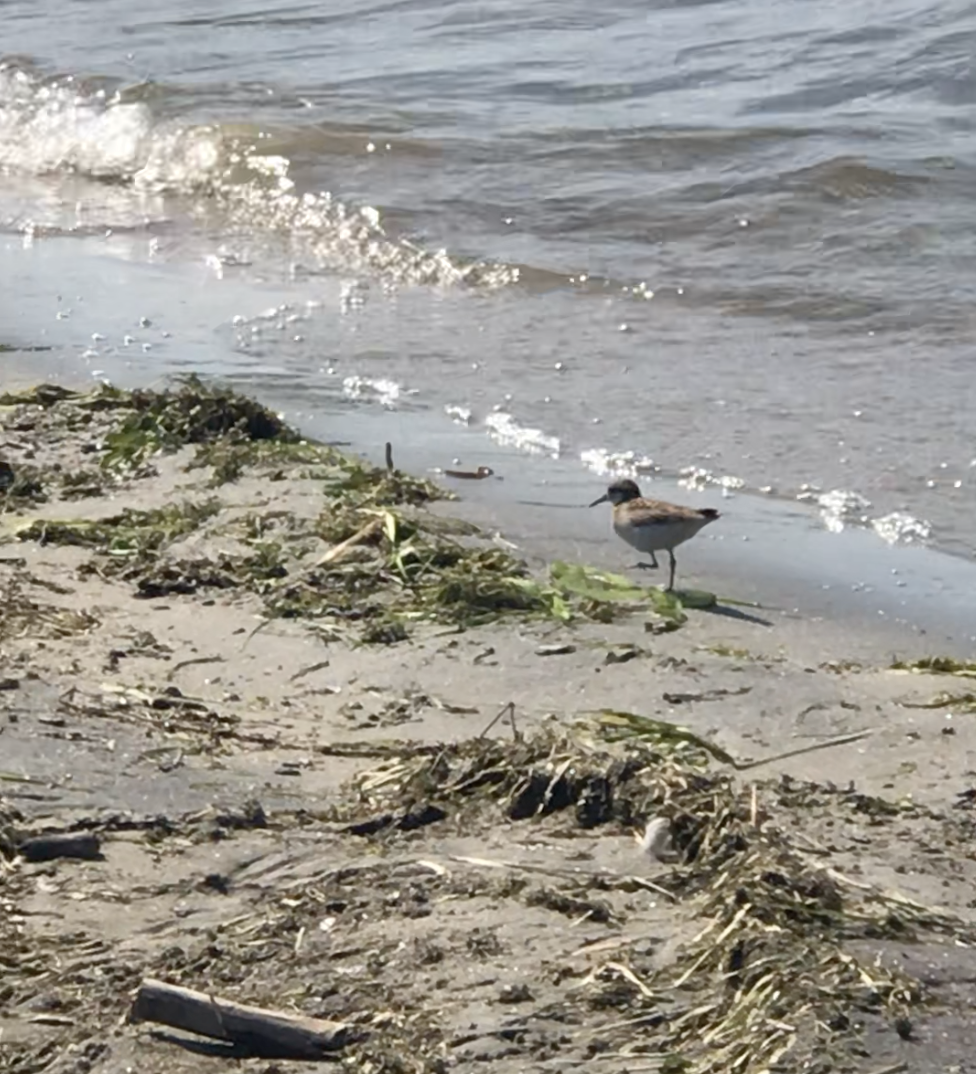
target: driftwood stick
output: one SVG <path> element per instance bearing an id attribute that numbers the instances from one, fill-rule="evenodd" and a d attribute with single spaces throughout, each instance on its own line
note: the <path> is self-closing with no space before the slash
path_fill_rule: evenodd
<path id="1" fill-rule="evenodd" d="M 17 848 L 18 853 L 28 862 L 44 862 L 62 858 L 71 858 L 87 860 L 97 860 L 101 859 L 100 841 L 97 835 L 87 832 L 63 832 L 36 836 L 25 839 Z"/>
<path id="2" fill-rule="evenodd" d="M 341 558 L 352 548 L 368 540 L 382 528 L 382 519 L 374 518 L 354 534 L 325 552 L 314 564 L 315 569 L 337 561 Z"/>
<path id="3" fill-rule="evenodd" d="M 385 447 L 385 461 L 387 470 L 392 473 L 395 468 L 394 466 L 392 445 L 390 442 L 386 442 Z"/>
<path id="4" fill-rule="evenodd" d="M 151 1021 L 191 1032 L 201 1036 L 227 1041 L 247 1050 L 250 1054 L 267 1058 L 293 1058 L 316 1059 L 338 1050 L 357 1039 L 358 1035 L 349 1025 L 250 1006 L 147 978 L 143 980 L 130 1013 L 130 1022 Z"/>

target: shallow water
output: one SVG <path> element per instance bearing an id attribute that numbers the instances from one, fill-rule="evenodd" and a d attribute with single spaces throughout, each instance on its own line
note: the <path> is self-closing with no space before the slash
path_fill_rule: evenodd
<path id="1" fill-rule="evenodd" d="M 788 19 L 756 0 L 697 3 L 514 3 L 200 4 L 164 2 L 145 15 L 122 3 L 46 5 L 5 4 L 0 101 L 0 340 L 55 347 L 33 357 L 39 371 L 61 361 L 92 375 L 137 381 L 189 366 L 236 377 L 293 411 L 388 410 L 391 435 L 446 437 L 458 422 L 524 451 L 577 463 L 582 488 L 608 469 L 636 468 L 668 495 L 684 470 L 685 498 L 712 484 L 735 494 L 821 501 L 824 527 L 864 526 L 878 542 L 916 540 L 971 559 L 976 518 L 976 391 L 971 348 L 976 287 L 976 4 L 914 1 L 790 4 Z"/>

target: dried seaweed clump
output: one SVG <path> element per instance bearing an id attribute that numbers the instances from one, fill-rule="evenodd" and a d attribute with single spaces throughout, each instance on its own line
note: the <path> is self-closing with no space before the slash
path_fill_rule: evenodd
<path id="1" fill-rule="evenodd" d="M 484 737 L 393 757 L 375 769 L 361 774 L 351 782 L 353 808 L 399 808 L 426 801 L 455 810 L 500 809 L 509 819 L 520 820 L 573 809 L 578 823 L 587 828 L 614 821 L 631 827 L 668 806 L 679 792 L 698 792 L 729 781 L 725 774 L 707 774 L 708 744 L 690 733 L 660 722 L 658 735 L 629 740 L 626 747 L 607 736 L 608 719 L 601 717 L 594 723 L 579 723 L 570 730 L 548 730 L 509 741 Z"/>
<path id="2" fill-rule="evenodd" d="M 860 1033 L 871 1020 L 893 1025 L 924 999 L 919 984 L 897 968 L 854 955 L 850 945 L 892 938 L 903 944 L 938 936 L 970 944 L 974 938 L 960 920 L 848 878 L 821 861 L 813 862 L 791 842 L 785 821 L 802 822 L 802 816 L 771 816 L 773 801 L 783 813 L 790 799 L 777 797 L 776 787 L 744 788 L 728 774 L 702 771 L 706 755 L 683 735 L 651 743 L 606 741 L 598 724 L 562 732 L 546 732 L 512 741 L 478 739 L 417 754 L 414 747 L 352 781 L 359 808 L 400 808 L 422 801 L 450 816 L 477 804 L 482 811 L 499 809 L 509 820 L 525 820 L 572 810 L 575 825 L 636 824 L 652 816 L 667 817 L 676 864 L 654 873 L 656 890 L 669 894 L 700 928 L 672 962 L 662 967 L 651 953 L 617 953 L 572 990 L 576 1024 L 586 1020 L 586 1009 L 621 1008 L 615 1030 L 600 1030 L 622 1059 L 660 1064 L 662 1070 L 708 1074 L 858 1070 Z M 597 870 L 590 881 L 597 888 L 624 878 Z"/>
<path id="3" fill-rule="evenodd" d="M 152 474 L 147 462 L 154 455 L 196 445 L 199 457 L 190 465 L 213 465 L 213 485 L 236 479 L 245 468 L 278 455 L 286 465 L 292 462 L 290 453 L 305 445 L 308 456 L 340 458 L 339 454 L 325 447 L 308 445 L 279 416 L 260 403 L 225 386 L 190 377 L 174 378 L 172 385 L 163 389 L 126 390 L 105 384 L 85 393 L 47 384 L 0 395 L 5 424 L 47 446 L 58 444 L 74 454 L 79 450 L 98 459 L 100 468 L 79 473 L 75 462 L 64 468 L 58 462 L 41 472 L 15 462 L 0 463 L 0 501 L 6 498 L 6 505 L 46 499 L 50 488 L 59 489 L 64 499 L 96 494 L 127 476 Z"/>
<path id="4" fill-rule="evenodd" d="M 87 632 L 95 627 L 99 621 L 87 611 L 53 605 L 36 600 L 27 591 L 34 582 L 33 576 L 24 572 L 7 579 L 0 590 L 0 641 L 26 637 L 39 638 L 59 638 Z"/>

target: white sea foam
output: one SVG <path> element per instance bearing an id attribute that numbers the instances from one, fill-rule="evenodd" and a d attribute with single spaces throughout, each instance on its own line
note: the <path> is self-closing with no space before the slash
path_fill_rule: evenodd
<path id="1" fill-rule="evenodd" d="M 399 404 L 403 396 L 418 394 L 415 390 L 405 389 L 395 381 L 385 378 L 370 378 L 357 375 L 352 375 L 344 378 L 342 387 L 344 395 L 349 399 L 376 402 L 388 409 L 395 409 Z"/>
<path id="2" fill-rule="evenodd" d="M 874 531 L 889 544 L 909 544 L 927 541 L 931 537 L 932 529 L 931 523 L 925 520 L 917 518 L 905 512 L 896 511 L 872 520 L 871 525 Z"/>
<path id="3" fill-rule="evenodd" d="M 931 537 L 932 523 L 903 511 L 896 511 L 872 519 L 870 512 L 872 505 L 868 499 L 853 490 L 836 489 L 825 492 L 816 486 L 803 485 L 795 498 L 801 501 L 814 503 L 818 506 L 825 526 L 829 531 L 837 533 L 852 525 L 869 528 L 889 544 L 909 544 L 927 541 Z"/>
<path id="4" fill-rule="evenodd" d="M 636 477 L 642 474 L 656 473 L 660 469 L 648 455 L 638 455 L 635 451 L 613 452 L 603 448 L 596 448 L 583 451 L 580 456 L 582 462 L 590 470 L 600 476 L 609 477 Z"/>
<path id="5" fill-rule="evenodd" d="M 489 414 L 485 419 L 485 424 L 492 439 L 500 444 L 513 447 L 531 454 L 547 455 L 554 459 L 559 457 L 561 449 L 559 438 L 548 435 L 541 430 L 519 425 L 509 412 L 500 411 Z"/>
<path id="6" fill-rule="evenodd" d="M 242 135 L 243 126 L 193 125 L 158 118 L 145 103 L 124 94 L 90 89 L 74 78 L 49 79 L 9 61 L 0 65 L 0 167 L 30 175 L 70 174 L 113 180 L 112 214 L 106 217 L 108 200 L 103 190 L 100 201 L 104 227 L 147 217 L 145 199 L 172 193 L 199 198 L 208 213 L 217 208 L 242 237 L 270 235 L 287 239 L 296 258 L 339 269 L 351 275 L 379 277 L 385 284 L 459 285 L 493 289 L 517 282 L 520 272 L 515 266 L 461 262 L 442 250 L 432 251 L 386 233 L 379 210 L 372 206 L 350 206 L 329 192 L 299 192 L 291 175 L 291 162 L 286 155 L 266 153 L 260 134 Z M 361 304 L 362 292 L 345 295 L 344 310 Z M 32 234 L 38 222 L 24 221 L 25 235 Z M 157 215 L 166 216 L 160 202 Z"/>
<path id="7" fill-rule="evenodd" d="M 678 483 L 682 487 L 699 491 L 711 486 L 720 488 L 724 491 L 731 492 L 745 487 L 745 480 L 732 475 L 717 475 L 710 471 L 700 467 L 691 466 L 680 469 Z"/>
<path id="8" fill-rule="evenodd" d="M 466 425 L 470 425 L 473 416 L 470 408 L 459 405 L 448 404 L 444 408 L 445 413 L 457 424 Z"/>
<path id="9" fill-rule="evenodd" d="M 840 532 L 849 524 L 867 525 L 870 520 L 867 513 L 871 506 L 871 502 L 853 490 L 834 489 L 824 492 L 808 488 L 796 497 L 802 500 L 812 500 L 817 503 L 826 528 L 832 532 Z"/>

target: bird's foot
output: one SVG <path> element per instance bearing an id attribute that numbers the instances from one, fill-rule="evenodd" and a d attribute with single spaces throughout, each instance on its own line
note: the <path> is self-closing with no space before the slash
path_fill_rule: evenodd
<path id="1" fill-rule="evenodd" d="M 654 570 L 658 569 L 658 564 L 655 562 L 651 563 L 645 562 L 639 562 L 635 565 L 635 569 L 648 570 Z"/>

